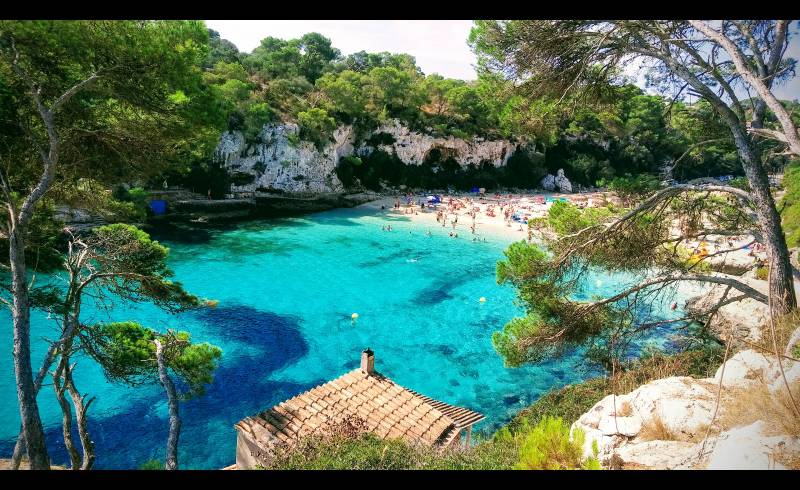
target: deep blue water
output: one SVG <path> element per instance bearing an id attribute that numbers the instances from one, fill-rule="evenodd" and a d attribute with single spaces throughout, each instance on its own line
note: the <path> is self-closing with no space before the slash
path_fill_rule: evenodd
<path id="1" fill-rule="evenodd" d="M 376 352 L 376 369 L 405 386 L 449 403 L 465 406 L 488 415 L 476 428 L 488 434 L 547 390 L 594 375 L 577 352 L 563 360 L 515 369 L 506 368 L 491 346 L 491 334 L 522 311 L 514 302 L 514 289 L 495 284 L 495 265 L 508 243 L 491 237 L 487 244 L 451 238 L 441 229 L 432 229 L 433 236 L 425 236 L 426 230 L 403 219 L 360 209 L 333 210 L 300 218 L 269 220 L 232 225 L 223 230 L 206 229 L 158 236 L 171 250 L 169 262 L 178 280 L 197 296 L 219 300 L 219 305 L 173 316 L 150 305 L 116 305 L 110 312 L 85 305 L 82 322 L 135 320 L 161 330 L 169 328 L 191 331 L 194 340 L 214 343 L 224 350 L 214 381 L 205 396 L 181 405 L 183 424 L 180 442 L 180 463 L 183 468 L 220 468 L 235 462 L 235 422 L 358 366 L 361 350 L 369 346 Z M 97 468 L 135 468 L 152 457 L 162 459 L 168 430 L 166 402 L 160 386 L 129 387 L 108 383 L 94 362 L 79 358 L 75 376 L 78 388 L 97 397 L 90 411 L 90 429 L 96 444 Z M 10 316 L 4 312 L 0 318 L 8 333 L 2 337 L 0 367 L 0 455 L 10 455 L 19 426 L 11 353 Z M 68 461 L 61 438 L 60 415 L 50 386 L 40 391 L 39 402 L 53 462 Z M 41 313 L 33 313 L 33 369 L 37 369 L 46 346 L 42 338 L 56 338 L 56 324 Z M 606 294 L 626 280 L 625 275 L 602 275 L 589 277 L 581 295 Z M 391 221 L 395 231 L 381 232 L 381 226 Z M 360 314 L 354 325 L 350 320 L 353 312 Z M 658 332 L 663 339 L 668 329 Z"/>

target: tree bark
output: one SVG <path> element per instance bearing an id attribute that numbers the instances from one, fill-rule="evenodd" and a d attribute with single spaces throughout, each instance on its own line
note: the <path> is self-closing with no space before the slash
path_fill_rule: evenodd
<path id="1" fill-rule="evenodd" d="M 54 361 L 56 352 L 59 346 L 63 345 L 72 337 L 74 330 L 74 324 L 71 324 L 62 335 L 61 339 L 53 344 L 49 347 L 38 373 L 34 381 L 34 396 L 38 395 L 40 389 L 50 367 Z M 11 469 L 18 470 L 21 463 L 23 451 L 26 451 L 25 435 L 21 427 L 17 440 L 12 457 L 12 464 Z"/>
<path id="2" fill-rule="evenodd" d="M 69 367 L 65 372 L 64 377 L 64 381 L 65 387 L 70 394 L 75 411 L 78 431 L 81 443 L 83 453 L 82 460 L 80 467 L 81 470 L 89 470 L 93 467 L 95 460 L 94 444 L 90 437 L 88 429 L 86 413 L 94 398 L 90 398 L 87 402 L 79 393 L 74 384 L 72 373 L 73 367 Z"/>
<path id="3" fill-rule="evenodd" d="M 178 469 L 178 442 L 181 423 L 179 414 L 178 397 L 173 381 L 168 374 L 164 357 L 163 346 L 157 338 L 154 342 L 156 346 L 156 352 L 160 382 L 163 386 L 167 395 L 169 408 L 169 434 L 167 443 L 165 467 L 166 470 L 174 470 Z"/>
<path id="4" fill-rule="evenodd" d="M 50 462 L 46 446 L 43 428 L 39 414 L 30 357 L 30 310 L 24 251 L 24 228 L 13 222 L 9 237 L 9 255 L 12 277 L 13 307 L 12 311 L 13 323 L 13 357 L 17 392 L 22 430 L 25 436 L 26 446 L 30 468 L 34 470 L 50 469 Z"/>
<path id="5" fill-rule="evenodd" d="M 735 112 L 708 87 L 668 52 L 661 54 L 645 54 L 663 60 L 675 73 L 686 81 L 712 105 L 731 130 L 743 168 L 751 189 L 750 195 L 762 232 L 762 238 L 774 268 L 770 275 L 769 290 L 771 313 L 780 316 L 796 308 L 797 304 L 788 249 L 782 227 L 780 216 L 777 211 L 774 200 L 769 190 L 769 182 L 759 154 L 754 149 L 752 140 L 744 125 Z"/>
<path id="6" fill-rule="evenodd" d="M 78 470 L 81 465 L 81 458 L 75 446 L 72 436 L 72 414 L 69 403 L 64 394 L 65 388 L 61 381 L 63 370 L 63 362 L 59 364 L 55 373 L 53 373 L 53 385 L 57 400 L 62 411 L 62 429 L 65 446 L 69 455 L 72 470 Z"/>
<path id="7" fill-rule="evenodd" d="M 773 267 L 769 281 L 769 295 L 771 302 L 771 314 L 779 316 L 784 315 L 797 307 L 797 300 L 794 288 L 794 282 L 788 249 L 782 227 L 780 217 L 769 189 L 769 181 L 765 170 L 758 155 L 754 150 L 749 136 L 738 120 L 733 120 L 725 111 L 721 111 L 733 133 L 740 159 L 751 189 L 750 193 L 762 233 L 762 237 Z"/>

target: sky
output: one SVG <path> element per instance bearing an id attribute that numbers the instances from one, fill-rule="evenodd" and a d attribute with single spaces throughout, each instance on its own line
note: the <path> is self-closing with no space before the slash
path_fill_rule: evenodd
<path id="1" fill-rule="evenodd" d="M 249 53 L 259 45 L 261 39 L 271 36 L 283 39 L 293 39 L 310 32 L 318 32 L 331 39 L 333 45 L 345 55 L 360 51 L 377 52 L 407 53 L 415 57 L 418 65 L 426 75 L 436 73 L 448 78 L 474 80 L 477 76 L 475 71 L 476 57 L 467 44 L 467 40 L 472 24 L 472 20 L 206 20 L 207 26 L 219 32 L 222 37 L 234 43 L 240 51 Z M 779 99 L 800 99 L 800 76 L 796 76 L 773 90 Z M 787 56 L 800 60 L 800 23 L 794 22 L 790 31 L 795 33 L 787 51 Z M 630 75 L 638 75 L 636 83 L 644 88 L 644 77 L 642 72 L 635 74 L 632 67 Z"/>

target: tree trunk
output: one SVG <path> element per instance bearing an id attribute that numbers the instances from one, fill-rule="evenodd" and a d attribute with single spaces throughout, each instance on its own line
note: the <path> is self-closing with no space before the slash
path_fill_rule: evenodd
<path id="1" fill-rule="evenodd" d="M 80 467 L 81 470 L 90 470 L 93 466 L 95 459 L 94 444 L 90 437 L 88 429 L 86 413 L 94 398 L 90 398 L 87 403 L 84 397 L 80 395 L 74 384 L 72 373 L 73 368 L 69 367 L 65 372 L 64 379 L 65 387 L 69 392 L 75 409 L 78 432 L 81 442 L 83 452 L 82 463 Z"/>
<path id="2" fill-rule="evenodd" d="M 73 336 L 75 324 L 71 323 L 58 342 L 54 343 L 49 347 L 38 373 L 34 381 L 34 395 L 37 396 L 50 367 L 54 361 L 56 352 L 58 346 L 63 345 Z M 12 458 L 11 469 L 18 470 L 22 459 L 22 455 L 26 450 L 25 437 L 21 427 L 14 450 Z"/>
<path id="3" fill-rule="evenodd" d="M 169 434 L 167 443 L 165 469 L 168 470 L 174 470 L 178 469 L 178 441 L 181 423 L 178 407 L 178 397 L 174 384 L 168 374 L 166 364 L 164 358 L 163 347 L 160 341 L 157 339 L 153 341 L 156 345 L 156 351 L 159 375 L 160 381 L 166 392 L 168 400 L 169 410 Z"/>
<path id="4" fill-rule="evenodd" d="M 773 268 L 770 275 L 769 288 L 769 294 L 771 301 L 771 314 L 780 316 L 789 312 L 797 307 L 792 270 L 787 246 L 781 223 L 781 219 L 770 191 L 768 177 L 759 157 L 753 149 L 750 137 L 740 125 L 736 122 L 729 120 L 728 123 L 731 128 L 747 179 L 751 188 L 751 196 L 763 235 L 764 243 Z"/>
<path id="5" fill-rule="evenodd" d="M 12 276 L 13 306 L 12 310 L 13 322 L 13 355 L 16 384 L 22 428 L 25 438 L 30 468 L 34 470 L 50 469 L 50 461 L 45 443 L 45 439 L 36 399 L 36 393 L 30 359 L 30 311 L 24 252 L 24 230 L 12 223 L 12 228 L 9 234 L 9 258 Z"/>
<path id="6" fill-rule="evenodd" d="M 62 411 L 62 429 L 65 446 L 69 455 L 72 470 L 78 470 L 81 465 L 81 458 L 74 444 L 72 436 L 72 415 L 69 403 L 64 394 L 65 388 L 62 384 L 61 380 L 63 371 L 63 361 L 53 375 L 53 385 L 57 400 Z"/>

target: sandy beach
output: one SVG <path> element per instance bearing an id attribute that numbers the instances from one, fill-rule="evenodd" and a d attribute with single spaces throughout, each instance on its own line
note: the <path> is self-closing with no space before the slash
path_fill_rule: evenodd
<path id="1" fill-rule="evenodd" d="M 423 226 L 433 234 L 440 234 L 470 240 L 481 240 L 487 237 L 495 237 L 509 242 L 528 239 L 527 218 L 545 217 L 553 201 L 558 199 L 581 200 L 597 199 L 600 193 L 588 194 L 562 194 L 543 192 L 538 193 L 492 194 L 481 195 L 475 194 L 441 194 L 441 203 L 428 204 L 428 195 L 398 196 L 388 196 L 360 205 L 359 207 L 385 211 L 389 215 L 405 217 Z M 514 215 L 518 216 L 519 220 L 513 220 Z"/>
<path id="2" fill-rule="evenodd" d="M 459 239 L 479 241 L 486 239 L 499 239 L 509 243 L 520 240 L 541 241 L 536 232 L 528 232 L 527 219 L 546 217 L 551 206 L 556 200 L 567 200 L 579 206 L 602 206 L 612 202 L 619 205 L 621 201 L 611 192 L 601 192 L 574 194 L 564 194 L 548 192 L 531 192 L 510 194 L 491 194 L 463 193 L 439 195 L 441 202 L 429 203 L 428 195 L 417 194 L 413 195 L 386 196 L 358 206 L 364 208 L 384 211 L 387 215 L 407 218 L 420 225 L 429 232 Z M 744 235 L 734 237 L 724 236 L 709 236 L 704 239 L 688 240 L 683 245 L 696 254 L 709 255 L 709 262 L 724 271 L 739 274 L 749 269 L 756 263 L 766 260 L 765 249 L 754 242 L 754 236 Z M 676 222 L 673 226 L 673 233 L 676 237 L 681 232 Z"/>

